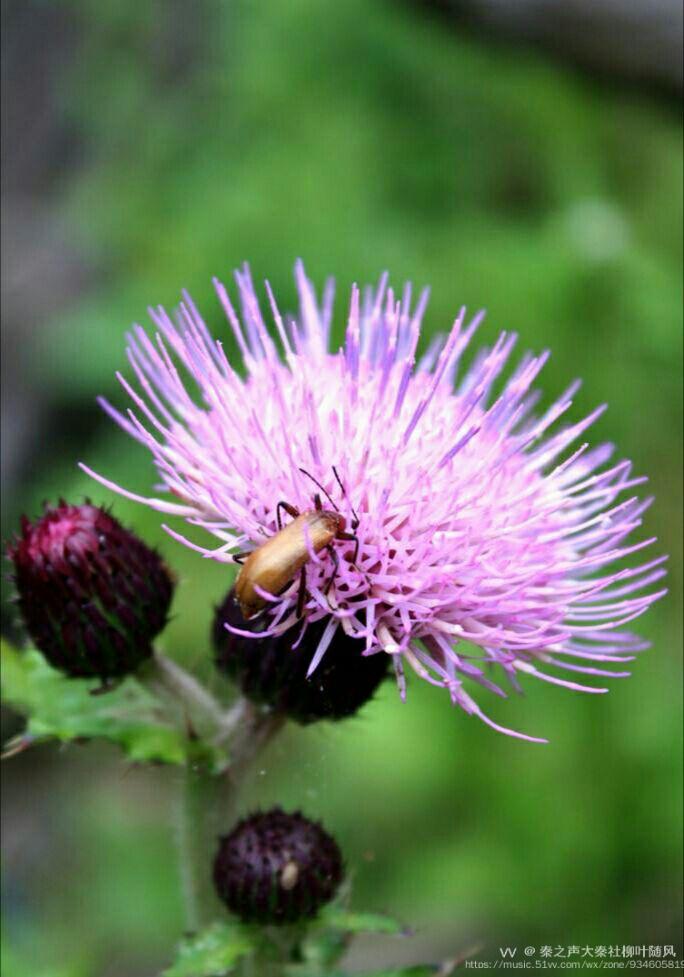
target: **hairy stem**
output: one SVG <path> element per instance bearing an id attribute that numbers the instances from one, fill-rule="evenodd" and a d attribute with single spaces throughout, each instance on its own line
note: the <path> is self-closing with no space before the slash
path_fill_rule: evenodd
<path id="1" fill-rule="evenodd" d="M 259 708 L 242 697 L 213 729 L 218 731 L 214 741 L 227 746 L 230 756 L 229 766 L 219 774 L 202 762 L 187 761 L 181 790 L 178 820 L 178 843 L 181 874 L 185 896 L 187 929 L 195 932 L 224 912 L 213 889 L 212 868 L 219 836 L 230 830 L 234 819 L 238 794 L 248 775 L 252 763 L 285 722 L 284 717 Z"/>
<path id="2" fill-rule="evenodd" d="M 253 762 L 271 740 L 282 728 L 286 720 L 285 716 L 260 707 L 244 698 L 238 701 L 239 713 L 239 721 L 233 729 L 230 744 L 231 761 L 224 778 L 230 786 L 231 793 L 235 797 Z"/>
<path id="3" fill-rule="evenodd" d="M 181 666 L 156 650 L 151 659 L 138 671 L 137 678 L 143 684 L 156 696 L 180 714 L 188 728 L 204 737 L 213 737 L 219 735 L 230 713 L 226 714 L 221 705 L 201 683 Z"/>
<path id="4" fill-rule="evenodd" d="M 283 977 L 284 973 L 284 964 L 266 953 L 261 953 L 257 953 L 249 957 L 244 958 L 241 965 L 240 977 Z"/>
<path id="5" fill-rule="evenodd" d="M 176 717 L 186 729 L 189 749 L 180 787 L 177 808 L 177 842 L 185 906 L 186 930 L 195 933 L 224 912 L 214 891 L 212 876 L 213 860 L 219 836 L 229 830 L 234 819 L 238 794 L 255 759 L 284 724 L 285 718 L 242 697 L 227 711 L 197 679 L 176 663 L 156 650 L 151 659 L 138 673 L 138 678 Z M 207 758 L 203 743 L 228 756 L 228 764 L 219 772 Z"/>
<path id="6" fill-rule="evenodd" d="M 186 930 L 193 933 L 207 925 L 217 914 L 218 906 L 211 879 L 211 865 L 216 840 L 211 837 L 209 813 L 216 809 L 216 778 L 204 767 L 189 761 L 183 769 L 178 800 L 177 821 L 177 840 L 180 872 L 183 892 Z"/>

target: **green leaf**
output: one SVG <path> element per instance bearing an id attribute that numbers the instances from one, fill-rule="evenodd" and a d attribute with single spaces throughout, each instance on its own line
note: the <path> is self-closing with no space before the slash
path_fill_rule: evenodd
<path id="1" fill-rule="evenodd" d="M 309 927 L 308 932 L 301 946 L 303 963 L 290 969 L 291 977 L 307 977 L 325 972 L 329 974 L 329 970 L 343 955 L 353 935 L 363 933 L 395 935 L 405 933 L 405 929 L 399 922 L 385 915 L 362 912 L 356 914 L 338 905 L 326 907 Z"/>
<path id="2" fill-rule="evenodd" d="M 350 934 L 334 929 L 318 930 L 312 929 L 301 945 L 301 952 L 304 962 L 301 966 L 302 975 L 306 975 L 310 972 L 314 973 L 322 969 L 330 967 L 342 957 L 349 943 Z M 292 972 L 298 975 L 300 971 Z"/>
<path id="3" fill-rule="evenodd" d="M 325 969 L 321 969 L 321 964 L 318 962 L 307 962 L 307 963 L 288 964 L 285 969 L 285 974 L 289 977 L 350 977 L 346 971 Z"/>
<path id="4" fill-rule="evenodd" d="M 362 913 L 352 912 L 342 908 L 331 906 L 322 911 L 317 921 L 317 925 L 341 930 L 347 933 L 355 933 L 407 934 L 407 928 L 387 915 L 363 912 Z"/>
<path id="5" fill-rule="evenodd" d="M 49 666 L 43 656 L 35 650 L 19 651 L 3 641 L 1 651 L 3 700 L 29 717 L 24 741 L 27 745 L 36 740 L 57 739 L 64 742 L 79 739 L 101 738 L 119 744 L 133 761 L 155 760 L 170 763 L 184 763 L 191 746 L 182 731 L 169 724 L 161 713 L 153 696 L 133 679 L 127 679 L 116 689 L 101 695 L 91 695 L 95 681 L 68 678 Z M 15 748 L 20 749 L 23 741 L 20 737 Z"/>
<path id="6" fill-rule="evenodd" d="M 162 977 L 223 977 L 234 972 L 234 967 L 240 960 L 254 949 L 253 935 L 238 923 L 228 922 L 221 922 L 214 924 L 196 936 L 183 941 L 179 948 L 176 961 L 164 971 Z"/>
<path id="7" fill-rule="evenodd" d="M 437 977 L 446 976 L 452 971 L 443 969 L 438 965 L 428 965 L 412 965 L 405 967 L 391 968 L 383 970 L 359 974 L 355 977 Z M 306 964 L 289 965 L 286 970 L 287 977 L 350 977 L 346 972 L 337 970 L 321 970 L 319 964 Z"/>
<path id="8" fill-rule="evenodd" d="M 440 969 L 439 965 L 429 965 L 413 965 L 406 967 L 392 968 L 359 975 L 359 977 L 435 977 L 440 973 Z"/>

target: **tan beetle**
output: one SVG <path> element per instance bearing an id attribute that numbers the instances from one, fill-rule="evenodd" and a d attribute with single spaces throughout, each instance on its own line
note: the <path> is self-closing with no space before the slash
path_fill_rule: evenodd
<path id="1" fill-rule="evenodd" d="M 325 593 L 330 589 L 339 565 L 339 558 L 332 543 L 336 540 L 351 540 L 355 542 L 353 563 L 358 555 L 358 539 L 354 533 L 346 532 L 346 520 L 322 485 L 301 467 L 300 471 L 315 482 L 333 506 L 334 511 L 323 509 L 320 496 L 314 495 L 314 508 L 301 512 L 294 506 L 284 501 L 277 502 L 276 513 L 278 532 L 251 552 L 233 554 L 234 561 L 243 564 L 235 584 L 235 592 L 244 619 L 252 617 L 266 606 L 268 602 L 255 590 L 256 586 L 273 595 L 281 593 L 299 572 L 300 582 L 297 606 L 297 617 L 302 616 L 306 592 L 306 565 L 310 558 L 310 548 L 315 554 L 327 549 L 334 565 L 332 574 L 326 584 Z M 283 527 L 281 521 L 281 508 L 292 517 L 294 521 Z M 353 518 L 351 528 L 355 531 L 360 521 L 352 508 Z M 343 492 L 344 488 L 337 472 L 333 466 L 335 477 Z"/>

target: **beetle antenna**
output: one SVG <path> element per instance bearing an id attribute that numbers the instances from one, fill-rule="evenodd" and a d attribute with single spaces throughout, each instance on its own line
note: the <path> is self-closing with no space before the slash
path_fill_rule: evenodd
<path id="1" fill-rule="evenodd" d="M 332 470 L 342 492 L 343 496 L 347 501 L 350 507 L 354 520 L 354 528 L 358 527 L 360 523 L 359 518 L 353 506 L 352 505 L 338 472 L 335 466 L 332 466 Z"/>
<path id="2" fill-rule="evenodd" d="M 340 510 L 334 502 L 329 494 L 319 481 L 312 476 L 309 472 L 301 467 L 297 469 L 308 477 L 319 487 L 331 504 L 338 513 Z"/>

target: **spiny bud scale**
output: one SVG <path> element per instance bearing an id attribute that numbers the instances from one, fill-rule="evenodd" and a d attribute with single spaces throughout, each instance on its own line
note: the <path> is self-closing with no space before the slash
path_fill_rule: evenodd
<path id="1" fill-rule="evenodd" d="M 327 623 L 323 620 L 310 624 L 296 648 L 298 632 L 293 629 L 280 636 L 259 638 L 259 631 L 267 627 L 269 618 L 265 615 L 245 620 L 232 590 L 216 611 L 213 628 L 216 666 L 238 683 L 244 695 L 256 702 L 264 703 L 302 724 L 324 719 L 338 720 L 355 714 L 374 694 L 388 672 L 388 656 L 384 653 L 362 656 L 363 643 L 350 637 L 339 628 L 319 665 L 311 677 L 307 679 L 307 671 Z M 226 623 L 241 630 L 254 631 L 255 638 L 243 637 L 227 630 Z"/>
<path id="2" fill-rule="evenodd" d="M 319 824 L 308 819 L 298 812 L 290 813 L 275 808 L 265 812 L 257 812 L 239 822 L 227 836 L 222 837 L 215 857 L 213 873 L 216 891 L 227 907 L 244 921 L 265 924 L 284 924 L 316 915 L 321 906 L 333 897 L 343 877 L 342 857 L 337 843 Z"/>
<path id="3" fill-rule="evenodd" d="M 73 677 L 98 677 L 104 680 L 120 677 L 131 672 L 152 653 L 151 641 L 165 625 L 173 591 L 173 580 L 160 557 L 104 510 L 89 504 L 71 505 L 61 501 L 56 507 L 48 507 L 41 518 L 33 523 L 22 517 L 20 538 L 7 550 L 14 564 L 19 604 L 29 635 L 51 664 Z"/>

